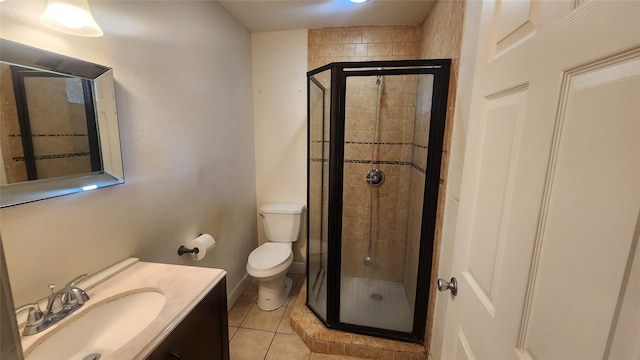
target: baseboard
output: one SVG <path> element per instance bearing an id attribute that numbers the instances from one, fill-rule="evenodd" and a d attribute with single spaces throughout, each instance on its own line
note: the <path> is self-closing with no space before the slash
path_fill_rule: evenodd
<path id="1" fill-rule="evenodd" d="M 245 273 L 241 281 L 236 285 L 234 289 L 228 292 L 227 299 L 228 310 L 230 310 L 246 289 L 251 283 L 253 279 L 248 273 Z"/>
<path id="2" fill-rule="evenodd" d="M 304 262 L 293 262 L 291 266 L 288 271 L 289 273 L 298 274 L 304 275 L 306 272 L 306 263 Z"/>

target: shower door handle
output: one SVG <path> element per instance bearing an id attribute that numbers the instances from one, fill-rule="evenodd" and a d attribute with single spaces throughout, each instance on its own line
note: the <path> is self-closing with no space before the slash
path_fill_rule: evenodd
<path id="1" fill-rule="evenodd" d="M 438 290 L 442 292 L 443 291 L 445 291 L 450 290 L 452 295 L 455 296 L 457 295 L 458 285 L 455 277 L 452 277 L 448 283 L 447 281 L 442 279 L 438 279 L 437 284 Z"/>

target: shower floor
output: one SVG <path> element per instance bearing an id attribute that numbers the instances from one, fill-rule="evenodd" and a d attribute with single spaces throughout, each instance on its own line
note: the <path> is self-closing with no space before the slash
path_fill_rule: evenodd
<path id="1" fill-rule="evenodd" d="M 408 332 L 413 331 L 413 312 L 410 306 L 403 283 L 390 281 L 366 279 L 357 277 L 343 276 L 341 282 L 340 321 L 346 323 L 377 328 Z M 323 282 L 319 290 L 318 305 L 323 306 L 326 298 L 326 277 L 324 277 Z"/>
<path id="2" fill-rule="evenodd" d="M 404 286 L 401 282 L 396 282 L 343 276 L 341 282 L 341 291 L 340 312 L 341 322 L 378 328 L 409 332 L 413 331 L 413 313 L 409 305 Z"/>

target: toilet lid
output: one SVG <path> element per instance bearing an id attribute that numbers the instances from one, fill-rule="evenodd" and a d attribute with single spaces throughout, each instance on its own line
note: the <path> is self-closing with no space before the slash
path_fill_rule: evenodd
<path id="1" fill-rule="evenodd" d="M 259 269 L 268 270 L 280 265 L 286 261 L 291 254 L 291 250 L 288 244 L 266 243 L 253 250 L 250 254 L 248 260 L 251 267 Z"/>

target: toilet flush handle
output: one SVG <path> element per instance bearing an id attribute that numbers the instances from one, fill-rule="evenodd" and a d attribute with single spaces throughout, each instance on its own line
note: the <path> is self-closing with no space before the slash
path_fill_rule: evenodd
<path id="1" fill-rule="evenodd" d="M 265 217 L 264 213 L 262 211 L 261 213 L 260 211 L 259 216 L 264 219 Z"/>

